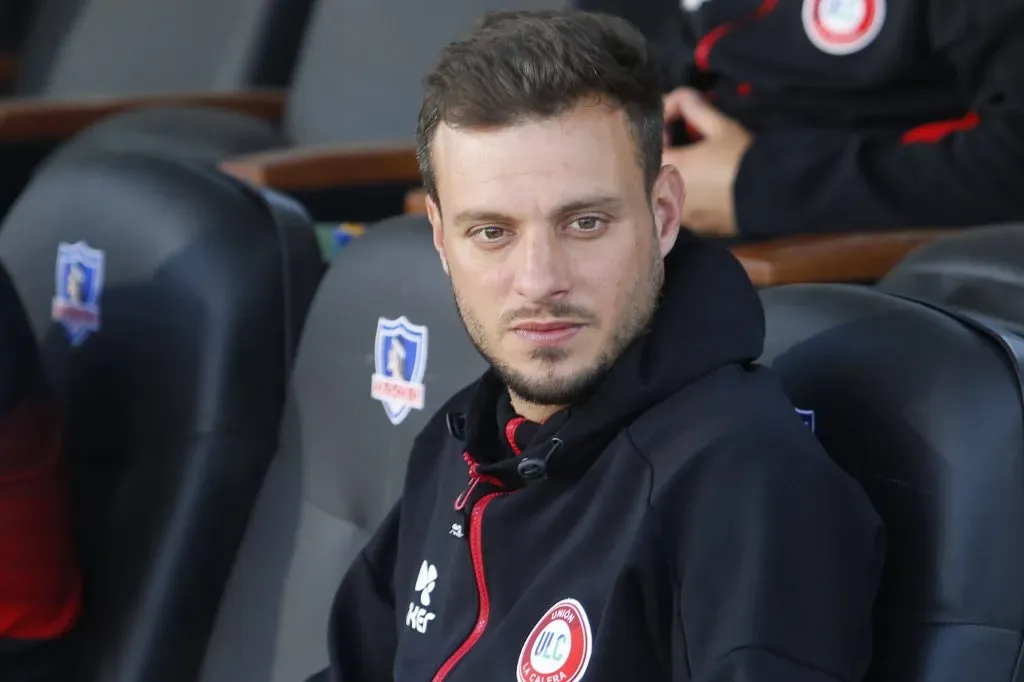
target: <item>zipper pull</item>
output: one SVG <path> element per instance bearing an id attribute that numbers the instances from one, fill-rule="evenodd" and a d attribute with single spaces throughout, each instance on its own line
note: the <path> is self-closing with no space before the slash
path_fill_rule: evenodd
<path id="1" fill-rule="evenodd" d="M 455 501 L 454 508 L 457 512 L 462 512 L 468 515 L 467 503 L 474 490 L 481 480 L 479 475 L 475 471 L 475 467 L 471 473 L 467 486 L 460 494 Z"/>
<path id="2" fill-rule="evenodd" d="M 465 488 L 456 499 L 454 505 L 454 521 L 448 533 L 454 537 L 462 539 L 468 537 L 468 526 L 470 517 L 467 505 L 473 493 L 481 479 L 475 464 L 468 455 L 468 453 L 463 454 L 469 468 L 469 480 Z"/>
<path id="3" fill-rule="evenodd" d="M 458 512 L 462 512 L 468 515 L 468 511 L 466 507 L 471 495 L 480 481 L 481 477 L 477 469 L 477 464 L 470 456 L 468 452 L 464 452 L 463 457 L 468 467 L 469 475 L 469 480 L 467 486 L 456 499 L 454 505 L 454 509 Z"/>

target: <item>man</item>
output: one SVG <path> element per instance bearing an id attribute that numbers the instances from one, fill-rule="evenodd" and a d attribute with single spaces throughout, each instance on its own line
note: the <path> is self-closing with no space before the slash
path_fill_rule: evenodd
<path id="1" fill-rule="evenodd" d="M 417 133 L 434 239 L 466 329 L 492 370 L 448 402 L 419 436 L 411 454 L 403 498 L 350 569 L 335 599 L 330 636 L 332 682 L 381 680 L 450 682 L 517 679 L 524 682 L 658 680 L 709 682 L 848 682 L 863 678 L 871 656 L 871 613 L 882 562 L 881 525 L 861 489 L 829 460 L 768 371 L 751 363 L 762 351 L 764 325 L 759 299 L 738 263 L 719 247 L 680 235 L 681 180 L 677 169 L 662 165 L 662 109 L 655 71 L 641 35 L 619 19 L 583 13 L 511 13 L 490 16 L 471 36 L 446 48 L 426 85 Z"/>
<path id="2" fill-rule="evenodd" d="M 68 494 L 61 448 L 61 432 L 59 416 L 48 391 L 34 337 L 16 291 L 5 270 L 0 267 L 0 680 L 7 682 L 62 682 L 70 678 L 69 632 L 78 619 L 81 603 L 80 578 L 74 556 L 68 511 Z"/>
<path id="3" fill-rule="evenodd" d="M 665 102 L 668 121 L 685 121 L 689 143 L 667 149 L 664 161 L 679 167 L 687 184 L 689 200 L 683 211 L 684 224 L 707 235 L 755 238 L 797 233 L 925 227 L 960 227 L 1024 219 L 1024 77 L 1024 4 L 1016 0 L 756 0 L 578 0 L 581 5 L 628 17 L 654 41 L 667 87 L 672 88 Z"/>

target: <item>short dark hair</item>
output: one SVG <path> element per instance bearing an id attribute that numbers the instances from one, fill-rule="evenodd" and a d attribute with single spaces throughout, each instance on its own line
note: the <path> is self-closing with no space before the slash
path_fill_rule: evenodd
<path id="1" fill-rule="evenodd" d="M 652 188 L 662 165 L 664 123 L 662 93 L 653 56 L 643 35 L 629 22 L 609 15 L 579 11 L 509 11 L 489 13 L 472 34 L 445 47 L 433 71 L 426 78 L 417 127 L 418 160 L 426 191 L 437 200 L 437 189 L 431 163 L 431 144 L 440 123 L 456 127 L 504 126 L 531 119 L 543 119 L 561 115 L 591 97 L 622 109 L 627 116 L 648 190 Z"/>

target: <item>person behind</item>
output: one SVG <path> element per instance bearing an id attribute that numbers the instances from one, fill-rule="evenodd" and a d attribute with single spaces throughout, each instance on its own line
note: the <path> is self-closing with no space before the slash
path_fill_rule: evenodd
<path id="1" fill-rule="evenodd" d="M 668 122 L 685 122 L 688 133 L 665 153 L 665 162 L 678 166 L 687 182 L 689 200 L 683 211 L 684 224 L 702 234 L 753 239 L 787 234 L 929 227 L 963 227 L 1024 219 L 1024 78 L 1024 4 L 1016 0 L 904 0 L 576 0 L 581 6 L 610 12 L 630 19 L 652 40 L 669 94 L 664 99 Z"/>
<path id="2" fill-rule="evenodd" d="M 768 370 L 752 363 L 762 352 L 764 321 L 760 300 L 740 266 L 725 250 L 679 231 L 684 188 L 678 169 L 662 165 L 662 102 L 655 68 L 642 35 L 621 19 L 578 11 L 489 14 L 477 31 L 446 48 L 426 82 L 418 126 L 419 153 L 433 238 L 465 328 L 491 368 L 434 415 L 413 446 L 402 498 L 349 570 L 333 604 L 329 639 L 331 667 L 317 678 L 335 682 L 520 680 L 525 682 L 655 680 L 710 682 L 849 682 L 863 678 L 871 659 L 872 611 L 883 560 L 882 525 L 862 490 L 829 459 Z"/>
<path id="3" fill-rule="evenodd" d="M 5 270 L 0 266 L 0 679 L 4 682 L 65 682 L 70 679 L 71 659 L 70 633 L 81 613 L 81 580 L 75 559 L 70 520 L 66 472 L 62 456 L 62 433 L 59 415 L 47 385 L 33 333 L 13 285 Z"/>

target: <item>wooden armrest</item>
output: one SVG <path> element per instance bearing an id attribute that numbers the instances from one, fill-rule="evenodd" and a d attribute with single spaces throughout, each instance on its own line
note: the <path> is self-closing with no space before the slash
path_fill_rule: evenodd
<path id="1" fill-rule="evenodd" d="M 957 230 L 918 229 L 874 233 L 813 235 L 785 237 L 766 242 L 732 247 L 732 251 L 744 267 L 754 284 L 761 287 L 793 283 L 824 282 L 871 282 L 879 280 L 910 251 L 934 239 L 956 233 Z"/>
<path id="2" fill-rule="evenodd" d="M 7 87 L 13 83 L 18 73 L 18 60 L 17 56 L 9 54 L 0 54 L 0 87 Z"/>
<path id="3" fill-rule="evenodd" d="M 85 127 L 109 115 L 127 110 L 154 107 L 199 107 L 227 109 L 274 122 L 280 121 L 284 111 L 285 92 L 278 90 L 254 90 L 249 91 L 222 93 L 190 93 L 118 98 L 98 97 L 64 101 L 40 99 L 12 99 L 0 101 L 0 142 L 67 139 Z"/>
<path id="4" fill-rule="evenodd" d="M 221 170 L 230 175 L 262 186 L 288 190 L 309 190 L 339 187 L 356 184 L 415 182 L 421 181 L 414 144 L 407 142 L 334 145 L 325 147 L 297 148 L 237 157 L 221 163 Z"/>

